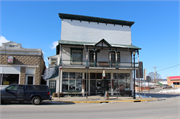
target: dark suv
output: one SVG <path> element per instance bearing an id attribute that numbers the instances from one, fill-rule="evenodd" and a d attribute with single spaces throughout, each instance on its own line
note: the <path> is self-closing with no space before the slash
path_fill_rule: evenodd
<path id="1" fill-rule="evenodd" d="M 44 100 L 48 100 L 52 99 L 50 97 L 50 92 L 48 86 L 44 85 L 11 85 L 7 87 L 2 90 L 1 91 L 1 103 L 3 103 L 5 101 L 31 101 L 33 105 L 34 104 L 37 105 L 41 103 L 43 99 Z"/>

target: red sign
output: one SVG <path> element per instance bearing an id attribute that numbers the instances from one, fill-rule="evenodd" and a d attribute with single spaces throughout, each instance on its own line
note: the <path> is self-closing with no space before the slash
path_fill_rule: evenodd
<path id="1" fill-rule="evenodd" d="M 170 76 L 169 79 L 172 80 L 180 80 L 180 76 Z"/>
<path id="2" fill-rule="evenodd" d="M 7 63 L 14 63 L 14 58 L 12 56 L 8 56 Z"/>

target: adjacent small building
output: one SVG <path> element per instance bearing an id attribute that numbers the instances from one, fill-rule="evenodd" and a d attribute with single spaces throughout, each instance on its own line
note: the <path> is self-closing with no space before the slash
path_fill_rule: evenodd
<path id="1" fill-rule="evenodd" d="M 167 78 L 167 84 L 173 87 L 174 88 L 180 88 L 180 76 L 170 76 L 168 77 Z"/>
<path id="2" fill-rule="evenodd" d="M 112 95 L 115 95 L 119 93 L 119 90 L 124 91 L 133 91 L 133 73 L 134 69 L 139 70 L 139 63 L 137 62 L 135 63 L 133 59 L 135 55 L 139 56 L 139 50 L 142 50 L 139 47 L 132 45 L 131 34 L 131 27 L 135 22 L 119 20 L 77 15 L 58 13 L 61 20 L 61 38 L 58 42 L 56 49 L 56 55 L 48 57 L 49 61 L 48 77 L 46 79 L 52 94 L 54 92 L 72 95 L 73 94 L 81 94 L 84 96 L 85 94 L 92 95 L 102 95 L 106 91 Z"/>
<path id="3" fill-rule="evenodd" d="M 11 41 L 12 42 L 3 43 L 1 47 L 0 48 L 0 82 L 1 88 L 3 85 L 18 84 L 25 84 L 40 85 L 41 83 L 42 75 L 45 69 L 45 63 L 43 58 L 43 54 L 41 49 L 31 49 L 23 48 L 22 45 Z"/>

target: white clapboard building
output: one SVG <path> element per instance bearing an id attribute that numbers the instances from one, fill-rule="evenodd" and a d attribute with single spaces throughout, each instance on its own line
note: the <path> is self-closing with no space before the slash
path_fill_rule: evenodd
<path id="1" fill-rule="evenodd" d="M 131 34 L 131 27 L 134 23 L 134 22 L 119 20 L 102 18 L 77 15 L 58 13 L 61 20 L 61 38 L 58 42 L 56 49 L 56 55 L 48 57 L 49 61 L 49 68 L 46 72 L 47 78 L 46 76 L 47 84 L 51 88 L 51 93 L 55 92 L 58 93 L 58 92 L 69 95 L 80 95 L 85 96 L 86 94 L 91 95 L 103 95 L 106 91 L 112 95 L 116 95 L 119 91 L 124 92 L 133 92 L 133 73 L 134 69 L 138 69 L 139 64 L 134 62 L 133 57 L 133 53 L 138 56 L 140 48 L 132 45 Z M 132 93 L 126 93 L 130 95 Z"/>

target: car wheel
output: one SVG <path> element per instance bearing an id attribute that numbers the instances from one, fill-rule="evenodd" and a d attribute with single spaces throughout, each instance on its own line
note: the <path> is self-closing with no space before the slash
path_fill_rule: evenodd
<path id="1" fill-rule="evenodd" d="M 41 101 L 40 97 L 36 96 L 32 98 L 32 104 L 37 105 L 38 105 L 42 102 Z"/>

